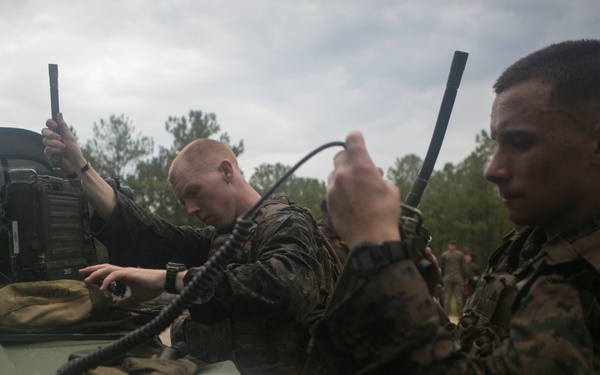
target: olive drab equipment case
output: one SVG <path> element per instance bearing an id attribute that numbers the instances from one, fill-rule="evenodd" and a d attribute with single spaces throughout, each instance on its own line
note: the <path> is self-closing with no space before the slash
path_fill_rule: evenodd
<path id="1" fill-rule="evenodd" d="M 65 179 L 51 175 L 52 168 L 48 163 L 43 153 L 42 138 L 40 134 L 21 129 L 0 128 L 0 161 L 2 165 L 2 176 L 0 180 L 0 283 L 11 282 L 68 279 L 82 279 L 78 272 L 79 269 L 97 262 L 95 244 L 88 230 L 89 216 L 88 205 L 83 196 L 81 181 Z"/>

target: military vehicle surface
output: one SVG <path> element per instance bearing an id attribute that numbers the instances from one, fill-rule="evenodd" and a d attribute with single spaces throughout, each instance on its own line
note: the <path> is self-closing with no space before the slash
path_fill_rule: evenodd
<path id="1" fill-rule="evenodd" d="M 88 232 L 89 209 L 82 193 L 81 181 L 62 178 L 43 155 L 42 135 L 38 133 L 23 129 L 0 127 L 0 164 L 3 168 L 0 177 L 0 286 L 18 283 L 72 279 L 80 280 L 78 269 L 97 262 L 95 242 Z M 19 329 L 11 327 L 0 327 L 0 374 L 9 375 L 54 374 L 72 355 L 108 345 L 118 339 L 126 336 L 152 319 L 157 313 L 148 308 L 139 310 L 131 320 L 127 315 L 127 325 L 118 324 L 106 326 L 100 329 L 77 331 L 69 328 Z M 196 374 L 239 374 L 232 362 L 227 361 L 198 369 Z"/>

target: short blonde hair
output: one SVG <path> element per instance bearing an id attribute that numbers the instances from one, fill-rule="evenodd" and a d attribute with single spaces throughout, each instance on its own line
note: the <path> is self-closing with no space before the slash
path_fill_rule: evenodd
<path id="1" fill-rule="evenodd" d="M 184 165 L 192 170 L 215 170 L 220 162 L 225 159 L 229 160 L 237 171 L 239 168 L 237 159 L 232 150 L 224 143 L 212 139 L 204 138 L 200 138 L 191 142 L 183 148 L 171 163 L 168 174 L 168 180 L 172 185 L 174 176 L 173 175 L 178 166 Z"/>

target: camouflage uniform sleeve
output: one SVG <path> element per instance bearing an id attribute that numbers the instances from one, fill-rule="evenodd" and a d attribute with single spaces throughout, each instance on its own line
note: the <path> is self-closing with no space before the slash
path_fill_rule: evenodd
<path id="1" fill-rule="evenodd" d="M 212 284 L 201 296 L 202 303 L 193 306 L 190 310 L 193 318 L 206 324 L 211 324 L 227 317 L 237 317 L 242 319 L 269 318 L 275 317 L 288 321 L 302 322 L 319 302 L 321 285 L 324 277 L 323 269 L 317 258 L 316 252 L 321 250 L 316 241 L 316 229 L 305 215 L 294 210 L 284 209 L 264 221 L 259 223 L 252 238 L 252 251 L 256 259 L 247 263 L 230 263 Z"/>
<path id="2" fill-rule="evenodd" d="M 558 277 L 541 277 L 532 287 L 513 317 L 508 338 L 491 355 L 484 357 L 471 357 L 461 350 L 450 331 L 443 328 L 443 324 L 428 293 L 426 285 L 412 261 L 403 261 L 388 266 L 374 274 L 359 280 L 357 288 L 339 305 L 319 322 L 312 333 L 313 342 L 321 358 L 338 373 L 399 373 L 444 375 L 465 374 L 593 374 L 594 362 L 594 337 L 584 323 L 591 318 L 584 313 L 585 300 L 580 298 L 582 292 Z M 593 297 L 587 300 L 589 305 L 594 303 Z"/>
<path id="3" fill-rule="evenodd" d="M 442 362 L 460 354 L 457 345 L 450 332 L 443 328 L 437 305 L 429 295 L 428 288 L 412 260 L 398 261 L 379 269 L 368 275 L 358 277 L 357 285 L 347 297 L 318 322 L 312 333 L 313 344 L 325 362 L 335 369 L 334 373 L 398 373 L 415 374 L 419 369 L 428 368 L 434 360 Z"/>
<path id="4" fill-rule="evenodd" d="M 111 263 L 126 266 L 137 266 L 147 268 L 164 268 L 167 262 L 171 261 L 184 263 L 189 267 L 203 264 L 207 259 L 213 234 L 207 230 L 199 231 L 187 226 L 178 226 L 171 224 L 141 207 L 125 197 L 121 194 L 117 194 L 118 203 L 110 218 L 106 222 L 94 212 L 90 226 L 93 236 L 107 247 Z"/>

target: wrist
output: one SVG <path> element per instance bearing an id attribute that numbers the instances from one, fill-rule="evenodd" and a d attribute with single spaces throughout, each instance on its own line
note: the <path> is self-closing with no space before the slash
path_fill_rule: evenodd
<path id="1" fill-rule="evenodd" d="M 67 178 L 72 179 L 76 178 L 79 174 L 80 173 L 82 174 L 87 172 L 91 167 L 90 163 L 86 160 L 84 165 L 83 166 L 68 174 L 67 173 Z"/>
<path id="2" fill-rule="evenodd" d="M 351 249 L 357 246 L 362 243 L 374 243 L 393 242 L 401 240 L 401 236 L 398 228 L 394 227 L 387 230 L 380 228 L 376 230 L 360 233 L 356 233 L 352 236 L 348 236 L 346 240 L 348 247 Z"/>
<path id="3" fill-rule="evenodd" d="M 370 274 L 375 270 L 386 266 L 396 262 L 407 260 L 412 258 L 412 253 L 409 247 L 403 242 L 398 239 L 393 241 L 375 242 L 367 241 L 358 243 L 352 250 L 346 261 L 350 267 L 360 274 Z"/>

